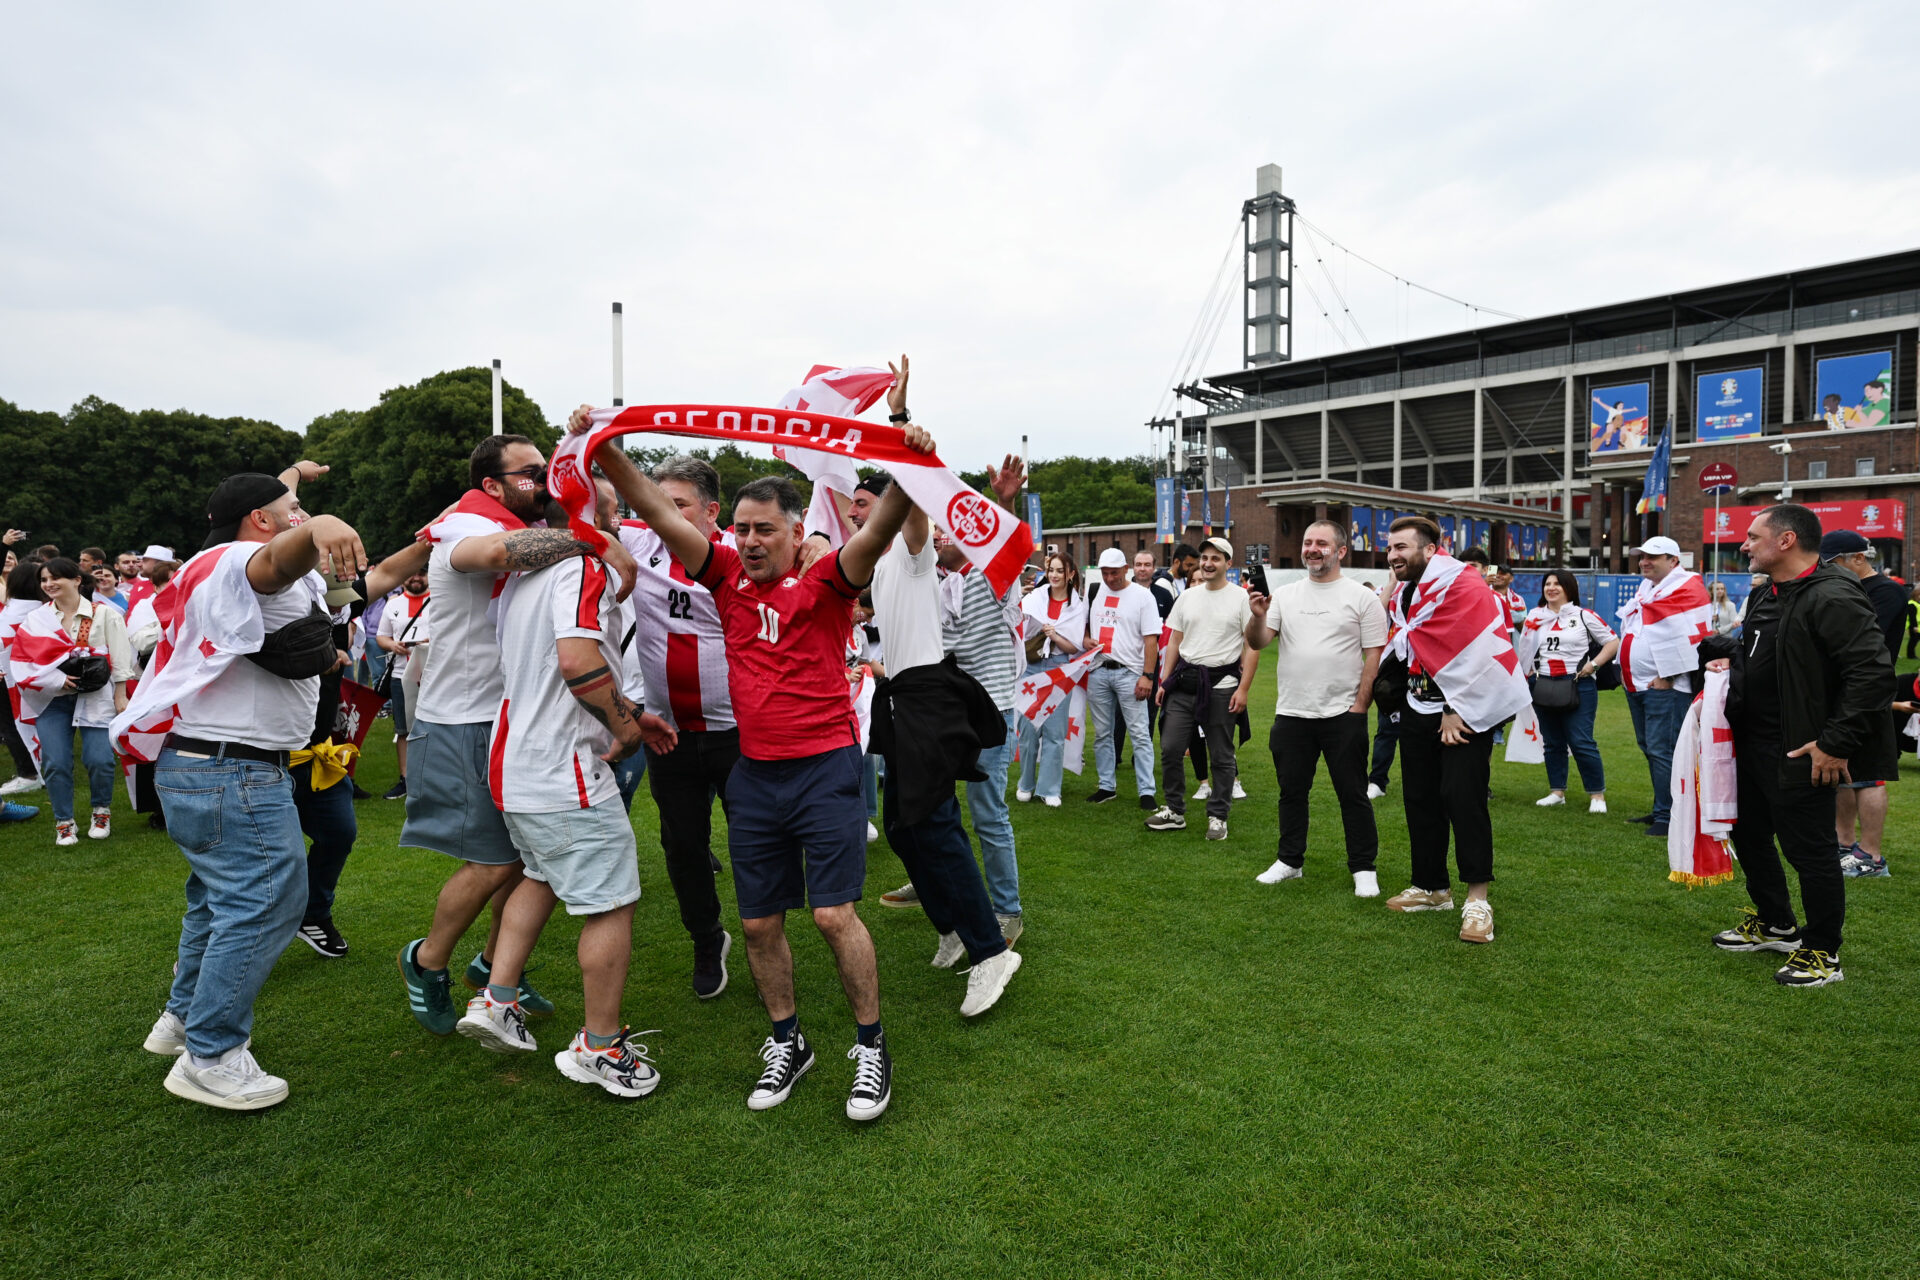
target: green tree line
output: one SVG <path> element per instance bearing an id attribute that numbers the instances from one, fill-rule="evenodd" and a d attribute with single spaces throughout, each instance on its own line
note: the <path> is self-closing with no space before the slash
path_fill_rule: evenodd
<path id="1" fill-rule="evenodd" d="M 70 553 L 96 543 L 115 553 L 159 541 L 188 556 L 205 540 L 205 501 L 222 478 L 239 471 L 277 472 L 303 456 L 330 466 L 329 474 L 301 489 L 307 510 L 337 514 L 355 527 L 375 556 L 397 548 L 467 488 L 467 456 L 491 429 L 491 370 L 475 367 L 444 372 L 386 392 L 370 408 L 337 410 L 312 420 L 303 435 L 268 422 L 174 411 L 129 410 L 91 396 L 64 414 L 26 410 L 0 399 L 0 456 L 6 466 L 5 524 L 29 531 L 28 544 L 51 542 Z M 1041 496 L 1048 526 L 1136 522 L 1153 518 L 1151 460 L 1068 457 L 1033 463 L 1030 488 Z M 782 461 L 752 455 L 732 445 L 694 449 L 677 440 L 629 450 L 643 468 L 680 451 L 711 461 L 721 477 L 723 521 L 730 515 L 730 496 L 745 482 L 763 475 L 786 475 L 809 497 L 806 478 Z M 516 386 L 502 383 L 502 429 L 527 436 L 550 454 L 560 434 L 537 405 Z M 985 472 L 965 474 L 968 482 L 984 489 Z"/>

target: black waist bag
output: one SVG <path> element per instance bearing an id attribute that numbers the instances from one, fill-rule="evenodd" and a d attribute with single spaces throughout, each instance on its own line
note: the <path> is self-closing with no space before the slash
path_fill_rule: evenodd
<path id="1" fill-rule="evenodd" d="M 331 670 L 339 658 L 333 641 L 331 617 L 317 604 L 307 616 L 284 625 L 266 636 L 259 652 L 243 655 L 270 674 L 283 679 L 296 680 L 320 676 Z"/>
<path id="2" fill-rule="evenodd" d="M 1373 688 L 1372 703 L 1388 715 L 1404 712 L 1407 706 L 1408 669 L 1404 660 L 1396 654 L 1388 653 L 1379 663 Z"/>
<path id="3" fill-rule="evenodd" d="M 75 683 L 73 693 L 91 693 L 105 686 L 110 676 L 110 665 L 108 657 L 92 654 L 73 654 L 61 663 L 58 669 Z"/>

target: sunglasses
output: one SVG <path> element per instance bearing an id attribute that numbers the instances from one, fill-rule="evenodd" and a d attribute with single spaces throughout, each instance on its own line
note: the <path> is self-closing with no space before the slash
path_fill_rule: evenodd
<path id="1" fill-rule="evenodd" d="M 536 465 L 513 470 L 493 473 L 495 478 L 504 479 L 508 477 L 527 477 L 536 485 L 544 485 L 547 479 L 548 467 L 544 465 Z"/>

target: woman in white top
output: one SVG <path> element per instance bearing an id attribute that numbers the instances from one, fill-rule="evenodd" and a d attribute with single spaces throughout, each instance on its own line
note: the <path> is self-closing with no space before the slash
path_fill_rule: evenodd
<path id="1" fill-rule="evenodd" d="M 1729 636 L 1739 627 L 1741 618 L 1739 609 L 1730 600 L 1724 582 L 1715 580 L 1710 587 L 1710 624 L 1714 633 L 1718 635 Z"/>
<path id="2" fill-rule="evenodd" d="M 1566 804 L 1569 750 L 1577 762 L 1583 787 L 1590 797 L 1589 813 L 1607 813 L 1603 761 L 1593 735 L 1598 693 L 1594 673 L 1616 654 L 1619 639 L 1597 614 L 1581 607 L 1577 579 L 1571 571 L 1553 568 L 1545 573 L 1540 605 L 1526 615 L 1515 649 L 1533 681 L 1550 791 L 1535 804 L 1545 808 Z M 1576 695 L 1575 706 L 1561 709 L 1539 706 L 1543 681 L 1572 682 Z"/>
<path id="3" fill-rule="evenodd" d="M 115 714 L 127 705 L 126 682 L 137 674 L 122 614 L 110 605 L 96 603 L 82 588 L 82 573 L 76 563 L 61 556 L 43 564 L 41 586 L 47 601 L 23 625 L 54 620 L 76 650 L 106 655 L 109 662 L 109 680 L 99 688 L 86 693 L 70 692 L 54 697 L 37 716 L 41 772 L 54 813 L 57 845 L 76 844 L 73 732 L 78 729 L 92 808 L 89 837 L 102 840 L 109 835 L 114 775 L 114 755 L 106 732 Z"/>
<path id="4" fill-rule="evenodd" d="M 1079 576 L 1070 555 L 1054 551 L 1045 558 L 1045 582 L 1022 599 L 1028 676 L 1062 666 L 1086 648 L 1087 599 L 1079 588 Z M 1022 765 L 1016 795 L 1020 801 L 1030 801 L 1037 792 L 1049 807 L 1060 807 L 1064 745 L 1069 718 L 1067 702 L 1063 702 L 1039 729 L 1023 713 L 1015 720 Z M 1028 682 L 1024 680 L 1016 687 L 1016 710 L 1023 712 L 1028 700 L 1018 690 Z"/>

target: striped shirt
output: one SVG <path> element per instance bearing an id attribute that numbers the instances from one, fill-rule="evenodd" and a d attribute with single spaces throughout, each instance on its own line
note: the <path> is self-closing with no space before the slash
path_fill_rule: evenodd
<path id="1" fill-rule="evenodd" d="M 942 642 L 944 650 L 956 656 L 958 666 L 982 685 L 1002 712 L 1014 710 L 1014 688 L 1023 656 L 1015 629 L 1019 620 L 1019 583 L 1010 586 L 1006 598 L 996 598 L 984 575 L 974 570 L 960 575 L 962 582 L 961 604 L 957 622 L 943 610 Z"/>

